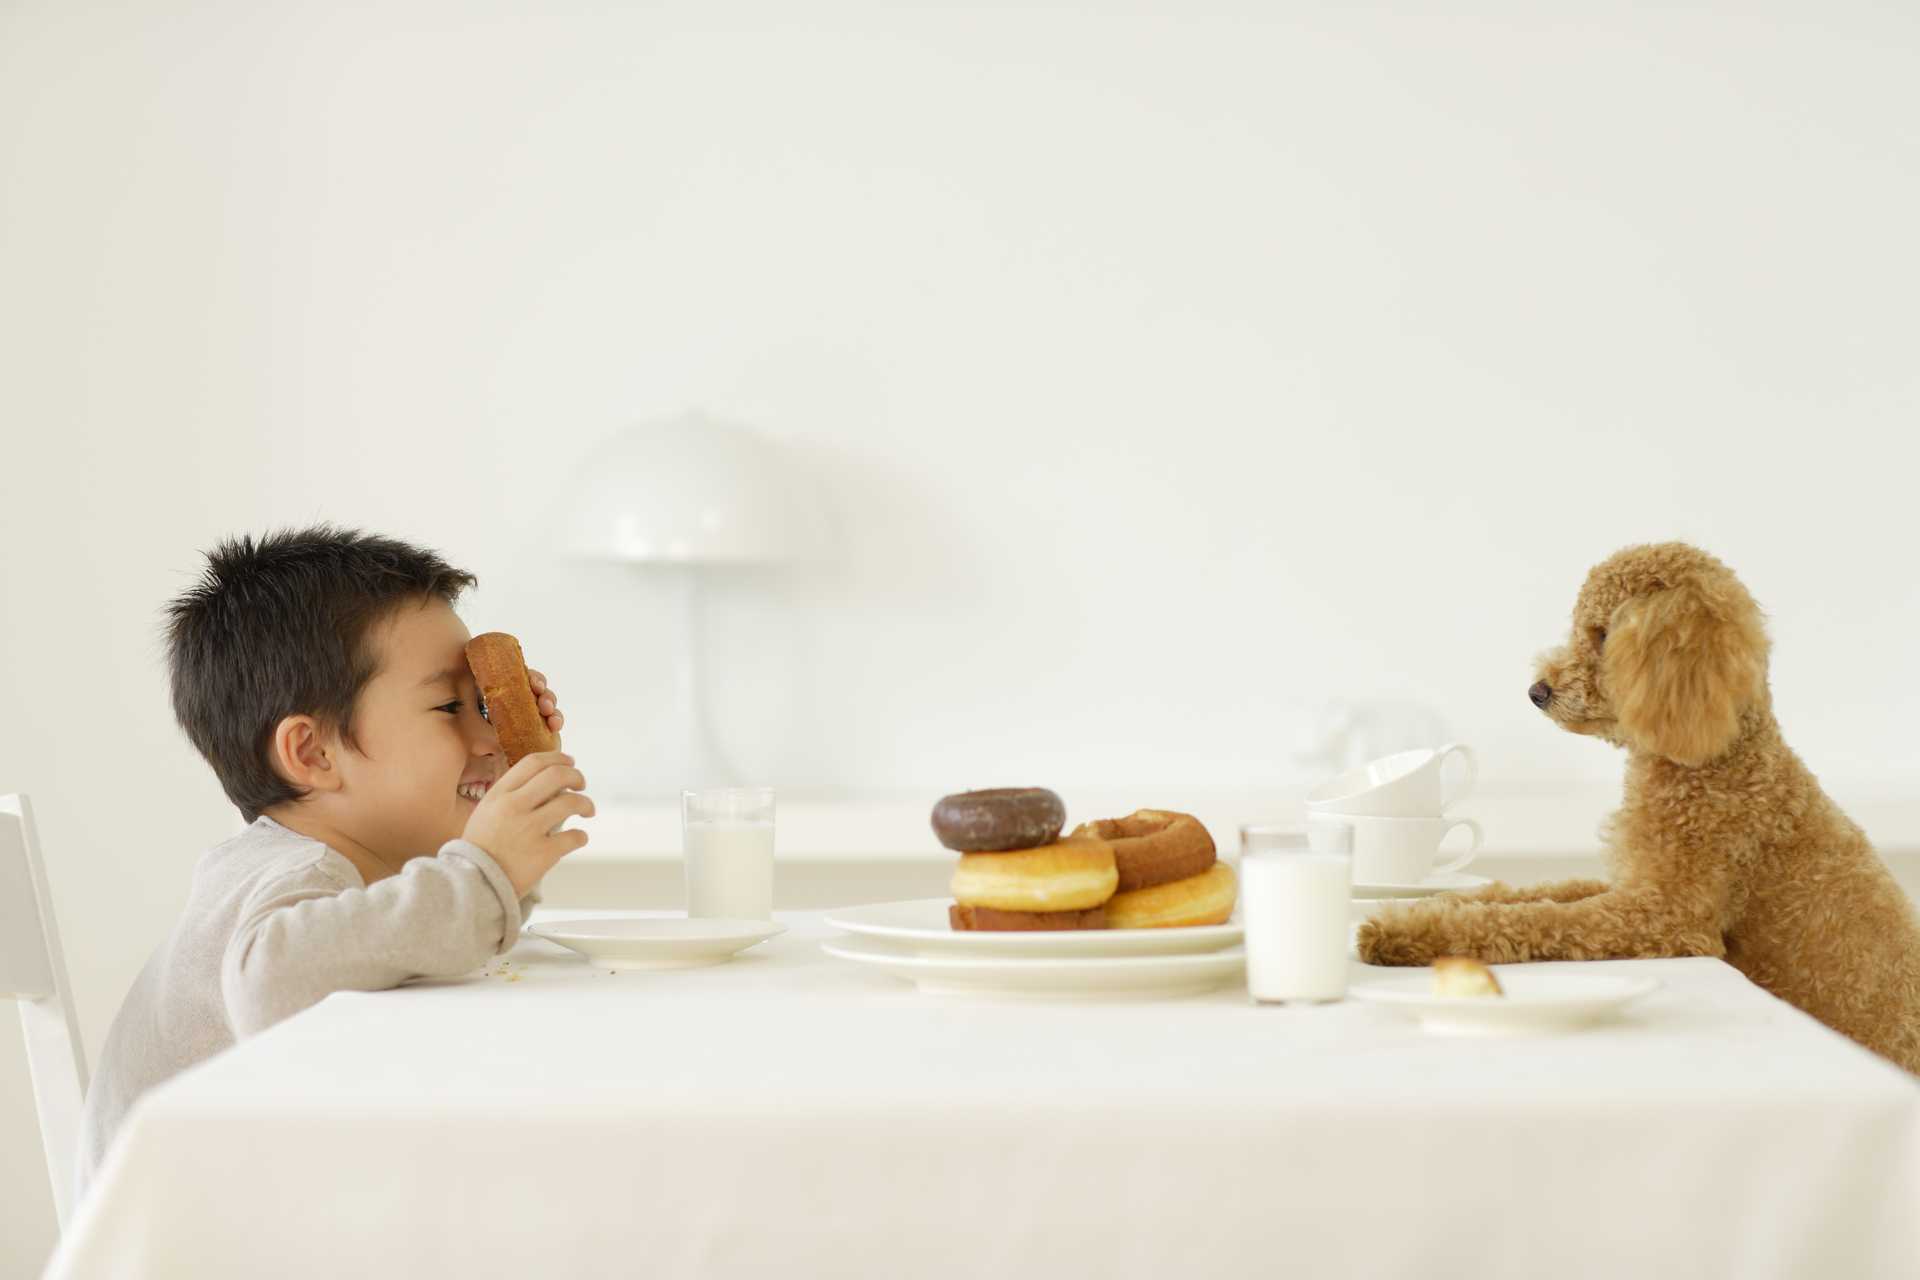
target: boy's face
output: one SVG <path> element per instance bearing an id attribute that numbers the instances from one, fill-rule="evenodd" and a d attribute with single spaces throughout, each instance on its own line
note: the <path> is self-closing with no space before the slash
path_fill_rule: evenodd
<path id="1" fill-rule="evenodd" d="M 332 797 L 339 809 L 333 820 L 355 841 L 395 861 L 435 854 L 445 842 L 461 835 L 478 802 L 460 795 L 462 784 L 492 784 L 502 771 L 503 758 L 495 730 L 478 712 L 478 691 L 463 654 L 470 632 L 445 601 L 433 596 L 422 605 L 402 605 L 369 636 L 379 656 L 378 673 L 364 686 L 354 711 L 354 734 L 361 751 L 340 750 L 342 789 Z"/>

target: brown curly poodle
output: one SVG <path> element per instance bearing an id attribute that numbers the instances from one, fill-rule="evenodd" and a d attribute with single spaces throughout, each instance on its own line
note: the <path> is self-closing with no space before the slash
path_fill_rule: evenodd
<path id="1" fill-rule="evenodd" d="M 1771 708 L 1763 614 L 1732 572 L 1715 558 L 1682 542 L 1627 547 L 1592 569 L 1578 597 L 1569 643 L 1543 656 L 1530 697 L 1560 728 L 1604 739 L 1629 751 L 1623 806 L 1609 819 L 1605 842 L 1611 882 L 1580 880 L 1515 890 L 1501 883 L 1386 908 L 1358 930 L 1359 956 L 1372 965 L 1424 965 L 1441 955 L 1468 955 L 1487 962 L 1721 956 L 1759 985 L 1910 1071 L 1920 1072 L 1920 918 L 1861 830 L 1836 807 L 1782 737 Z"/>

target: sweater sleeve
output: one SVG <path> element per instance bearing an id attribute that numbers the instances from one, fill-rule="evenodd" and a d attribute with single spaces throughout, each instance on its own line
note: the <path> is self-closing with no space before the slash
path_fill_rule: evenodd
<path id="1" fill-rule="evenodd" d="M 222 995 L 236 1038 L 254 1034 L 340 990 L 381 991 L 419 977 L 449 977 L 467 973 L 514 946 L 531 903 L 517 899 L 507 875 L 487 852 L 470 842 L 456 838 L 434 856 L 411 859 L 399 873 L 368 886 L 339 888 L 310 875 L 283 877 L 262 885 L 246 904 L 222 959 Z"/>

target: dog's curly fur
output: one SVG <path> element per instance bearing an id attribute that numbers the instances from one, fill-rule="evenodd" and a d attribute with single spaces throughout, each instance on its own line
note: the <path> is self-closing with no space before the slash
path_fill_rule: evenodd
<path id="1" fill-rule="evenodd" d="M 1563 729 L 1601 738 L 1629 751 L 1624 803 L 1608 822 L 1606 852 L 1611 882 L 1580 880 L 1517 890 L 1501 883 L 1388 908 L 1361 926 L 1357 940 L 1362 960 L 1381 965 L 1424 965 L 1441 955 L 1467 955 L 1489 962 L 1721 956 L 1759 985 L 1910 1071 L 1920 1073 L 1920 917 L 1859 828 L 1824 794 L 1813 775 L 1783 741 L 1772 711 L 1766 672 L 1768 645 L 1761 612 L 1731 571 L 1714 557 L 1681 542 L 1627 547 L 1592 569 L 1578 597 L 1569 642 L 1541 658 L 1537 674 L 1550 691 L 1544 712 Z"/>

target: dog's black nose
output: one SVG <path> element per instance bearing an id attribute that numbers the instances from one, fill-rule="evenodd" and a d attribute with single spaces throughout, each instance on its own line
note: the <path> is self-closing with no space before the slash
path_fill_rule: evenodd
<path id="1" fill-rule="evenodd" d="M 1528 695 L 1532 703 L 1538 708 L 1544 709 L 1550 701 L 1552 696 L 1552 688 L 1544 681 L 1538 681 L 1529 688 Z"/>

